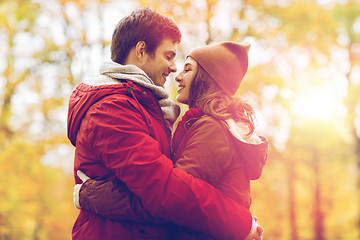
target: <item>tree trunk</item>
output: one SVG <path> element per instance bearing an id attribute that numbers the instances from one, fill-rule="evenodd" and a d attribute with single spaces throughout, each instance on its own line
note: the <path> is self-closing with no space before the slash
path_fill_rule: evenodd
<path id="1" fill-rule="evenodd" d="M 358 234 L 360 240 L 360 137 L 357 133 L 357 126 L 355 125 L 356 111 L 356 107 L 360 103 L 357 97 L 351 96 L 353 97 L 348 97 L 347 101 L 348 119 L 349 123 L 352 124 L 351 128 L 352 134 L 354 138 L 355 148 L 356 160 L 357 176 L 356 183 L 358 191 L 358 204 L 357 208 L 358 208 L 357 224 Z M 353 41 L 348 45 L 347 50 L 349 57 L 350 68 L 346 75 L 345 75 L 347 80 L 348 86 L 348 92 L 353 91 L 357 92 L 356 87 L 349 78 L 353 70 L 356 57 L 352 50 L 355 43 Z"/>
<path id="2" fill-rule="evenodd" d="M 298 240 L 296 224 L 296 213 L 295 208 L 296 210 L 295 191 L 294 187 L 295 179 L 295 167 L 293 161 L 290 160 L 288 166 L 288 191 L 289 211 L 290 229 L 291 235 L 291 239 L 294 240 Z"/>
<path id="3" fill-rule="evenodd" d="M 315 151 L 313 160 L 315 177 L 314 200 L 314 221 L 315 221 L 314 225 L 314 229 L 315 233 L 314 240 L 325 240 L 324 235 L 324 215 L 321 208 L 321 184 L 320 177 L 321 173 L 320 164 L 320 160 L 317 153 Z"/>
<path id="4" fill-rule="evenodd" d="M 357 202 L 358 202 L 358 207 L 357 205 L 358 211 L 357 225 L 359 240 L 360 238 L 360 139 L 357 134 L 356 131 L 356 129 L 354 129 L 354 135 L 356 146 L 356 151 L 357 169 L 357 180 L 358 198 L 359 198 Z"/>

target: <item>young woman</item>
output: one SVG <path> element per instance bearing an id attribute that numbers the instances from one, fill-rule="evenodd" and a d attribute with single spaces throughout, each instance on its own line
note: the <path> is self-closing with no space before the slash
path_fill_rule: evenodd
<path id="1" fill-rule="evenodd" d="M 174 167 L 183 169 L 192 175 L 208 182 L 221 192 L 247 208 L 251 206 L 250 185 L 250 180 L 259 179 L 267 157 L 268 142 L 266 138 L 254 134 L 254 110 L 250 105 L 234 96 L 248 68 L 248 53 L 249 45 L 230 42 L 223 43 L 197 48 L 188 55 L 183 70 L 176 78 L 179 85 L 177 101 L 188 105 L 189 109 L 184 115 L 173 135 L 172 146 Z M 81 187 L 80 202 L 81 208 L 95 212 L 105 217 L 117 220 L 133 220 L 128 218 L 129 204 L 137 217 L 136 221 L 162 221 L 150 216 L 142 206 L 140 201 L 135 201 L 126 195 L 130 195 L 114 183 L 107 183 L 90 180 L 85 182 Z M 175 228 L 173 232 L 173 239 L 213 239 L 209 236 L 184 228 Z"/>
<path id="2" fill-rule="evenodd" d="M 184 169 L 191 174 L 208 182 L 224 193 L 248 208 L 251 202 L 250 193 L 250 181 L 260 177 L 267 154 L 267 140 L 254 134 L 254 111 L 252 107 L 240 99 L 233 97 L 239 87 L 241 81 L 247 70 L 247 54 L 249 45 L 242 45 L 231 42 L 225 42 L 220 44 L 198 48 L 190 53 L 187 58 L 183 70 L 176 78 L 179 85 L 177 101 L 188 105 L 190 109 L 185 114 L 179 123 L 173 137 L 173 159 L 175 166 Z"/>

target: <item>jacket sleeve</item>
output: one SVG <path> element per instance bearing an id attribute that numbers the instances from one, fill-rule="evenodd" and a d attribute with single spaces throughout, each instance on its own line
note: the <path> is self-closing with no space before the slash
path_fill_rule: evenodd
<path id="1" fill-rule="evenodd" d="M 252 224 L 252 217 L 249 211 L 230 199 L 222 195 L 208 183 L 192 176 L 183 170 L 174 168 L 171 160 L 161 153 L 159 143 L 150 136 L 149 129 L 141 113 L 134 102 L 109 98 L 97 106 L 96 110 L 91 113 L 89 125 L 95 137 L 92 146 L 95 150 L 98 159 L 102 159 L 104 165 L 108 168 L 122 181 L 126 184 L 130 191 L 139 196 L 144 206 L 151 215 L 162 218 L 176 224 L 185 226 L 211 235 L 223 239 L 243 239 L 250 231 Z"/>
<path id="2" fill-rule="evenodd" d="M 216 186 L 223 176 L 224 172 L 230 164 L 231 153 L 230 149 L 231 145 L 224 128 L 218 121 L 210 117 L 203 117 L 195 122 L 188 132 L 191 135 L 186 136 L 186 142 L 184 150 L 180 154 L 180 156 L 176 156 L 177 161 L 176 162 L 175 167 L 180 168 L 191 174 L 192 176 L 204 180 L 214 186 Z"/>
<path id="3" fill-rule="evenodd" d="M 98 214 L 106 218 L 118 221 L 130 221 L 140 223 L 164 223 L 165 221 L 159 218 L 151 216 L 149 212 L 144 207 L 140 198 L 131 193 L 125 185 L 118 181 L 98 181 L 89 179 L 82 184 L 79 194 L 79 200 L 81 208 Z"/>

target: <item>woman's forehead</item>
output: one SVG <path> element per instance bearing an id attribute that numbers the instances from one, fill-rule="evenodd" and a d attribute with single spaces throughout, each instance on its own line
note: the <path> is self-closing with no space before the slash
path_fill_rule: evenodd
<path id="1" fill-rule="evenodd" d="M 189 55 L 186 59 L 185 63 L 183 64 L 185 65 L 190 64 L 188 65 L 197 66 L 197 62 L 191 57 Z"/>

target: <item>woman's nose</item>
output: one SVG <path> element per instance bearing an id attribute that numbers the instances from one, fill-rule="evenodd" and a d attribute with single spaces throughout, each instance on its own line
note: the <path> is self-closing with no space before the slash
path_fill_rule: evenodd
<path id="1" fill-rule="evenodd" d="M 176 83 L 177 82 L 180 82 L 182 77 L 180 72 L 175 78 Z"/>

